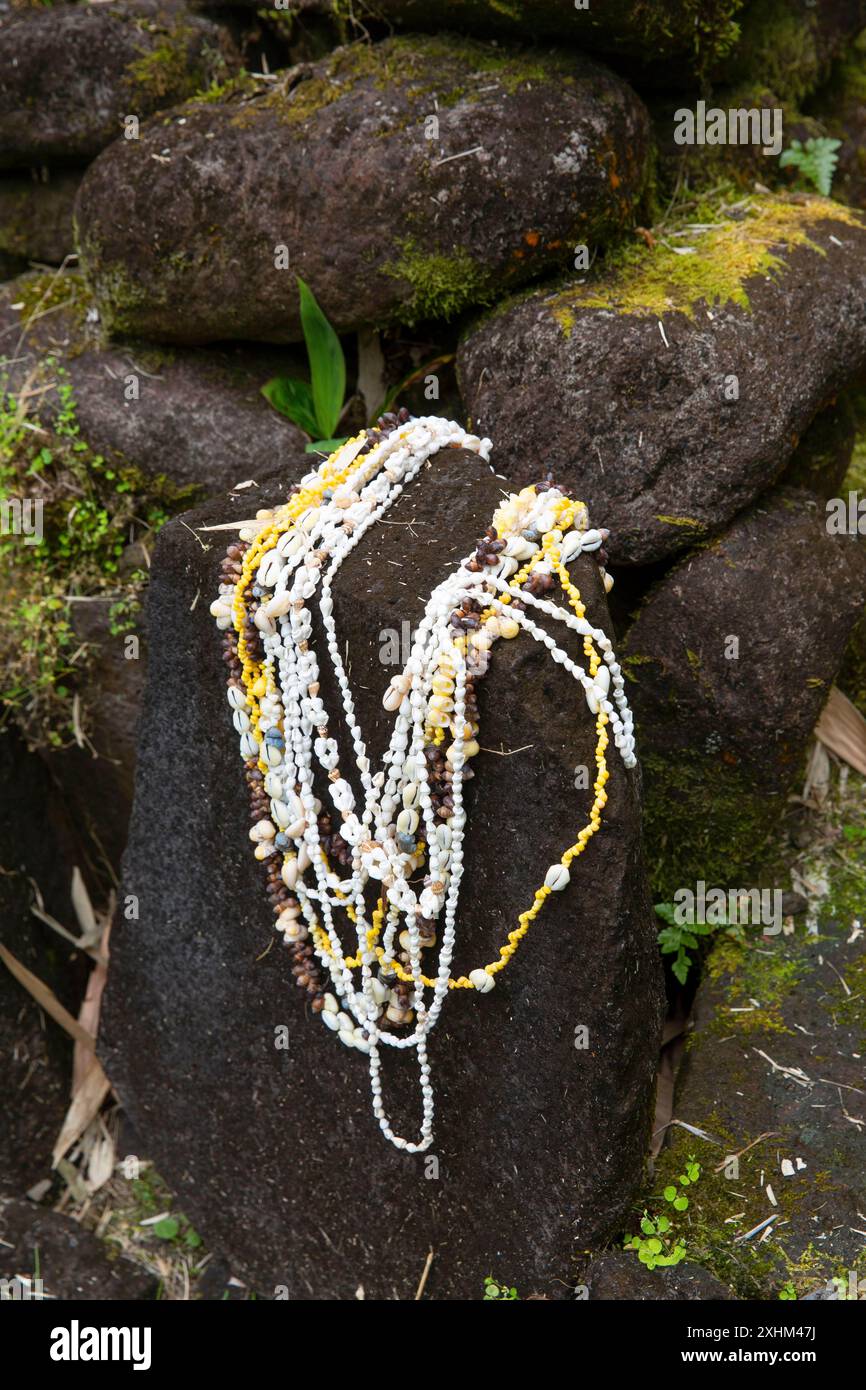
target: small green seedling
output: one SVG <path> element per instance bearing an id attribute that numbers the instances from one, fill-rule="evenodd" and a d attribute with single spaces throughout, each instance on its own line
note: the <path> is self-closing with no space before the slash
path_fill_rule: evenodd
<path id="1" fill-rule="evenodd" d="M 641 1235 L 630 1235 L 625 1238 L 624 1248 L 636 1250 L 640 1261 L 650 1269 L 675 1266 L 686 1257 L 686 1247 L 682 1238 L 677 1236 L 670 1218 L 666 1215 L 651 1216 L 645 1209 L 640 1224 Z M 682 1189 L 691 1186 L 700 1179 L 701 1165 L 690 1156 L 684 1170 L 677 1178 L 677 1185 L 671 1184 L 664 1189 L 663 1196 L 677 1214 L 685 1211 L 690 1203 Z"/>
<path id="2" fill-rule="evenodd" d="M 484 1300 L 511 1301 L 519 1299 L 516 1288 L 503 1285 L 488 1275 L 484 1281 Z"/>
<path id="3" fill-rule="evenodd" d="M 796 1300 L 797 1296 L 793 1285 L 789 1280 L 780 1291 L 778 1296 L 780 1300 L 787 1301 Z"/>
<path id="4" fill-rule="evenodd" d="M 274 377 L 262 387 L 262 393 L 273 407 L 295 423 L 311 437 L 306 452 L 331 452 L 345 441 L 334 437 L 344 403 L 346 376 L 345 358 L 340 340 L 306 283 L 298 276 L 301 322 L 308 355 L 311 382 L 289 377 Z"/>
<path id="5" fill-rule="evenodd" d="M 833 179 L 838 162 L 838 150 L 842 143 L 839 139 L 827 137 L 812 137 L 804 143 L 798 140 L 792 140 L 790 147 L 782 152 L 779 159 L 779 167 L 794 167 L 803 179 L 814 186 L 817 191 L 824 196 L 830 196 Z"/>
<path id="6" fill-rule="evenodd" d="M 665 1200 L 673 1205 L 675 1211 L 685 1211 L 689 1206 L 688 1198 L 684 1193 L 680 1192 L 676 1186 L 670 1185 L 664 1189 L 663 1194 Z M 700 1176 L 700 1165 L 692 1159 L 687 1162 L 685 1172 L 679 1175 L 677 1181 L 681 1187 L 686 1187 L 697 1182 Z"/>
<path id="7" fill-rule="evenodd" d="M 642 1234 L 638 1236 L 628 1236 L 625 1242 L 625 1248 L 636 1250 L 640 1261 L 648 1268 L 669 1267 L 678 1264 L 686 1255 L 685 1245 L 672 1234 L 671 1222 L 666 1216 L 652 1217 L 645 1211 L 640 1224 Z"/>

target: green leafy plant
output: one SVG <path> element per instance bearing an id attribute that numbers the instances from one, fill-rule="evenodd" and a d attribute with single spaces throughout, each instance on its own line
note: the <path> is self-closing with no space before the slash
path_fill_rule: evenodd
<path id="1" fill-rule="evenodd" d="M 503 1285 L 488 1275 L 484 1281 L 484 1293 L 483 1297 L 485 1301 L 511 1301 L 519 1299 L 516 1288 Z"/>
<path id="2" fill-rule="evenodd" d="M 132 541 L 147 551 L 170 512 L 189 504 L 189 493 L 141 476 L 118 456 L 108 457 L 92 449 L 82 435 L 71 384 L 65 367 L 49 354 L 40 361 L 39 389 L 17 396 L 0 374 L 0 502 L 8 506 L 22 497 L 39 513 L 42 539 L 29 545 L 11 528 L 0 534 L 0 578 L 5 599 L 0 627 L 0 722 L 12 715 L 32 746 L 64 747 L 86 734 L 86 710 L 76 709 L 73 696 L 80 687 L 90 654 L 74 623 L 72 604 L 84 599 L 107 599 L 111 635 L 118 636 L 132 626 L 145 577 L 141 569 L 128 574 L 123 560 Z M 43 420 L 30 403 L 44 400 L 51 391 L 51 413 Z"/>
<path id="3" fill-rule="evenodd" d="M 838 151 L 842 142 L 838 139 L 827 137 L 811 137 L 804 143 L 796 139 L 792 141 L 790 147 L 782 152 L 779 159 L 779 168 L 794 167 L 803 179 L 813 185 L 821 195 L 830 196 L 833 179 L 838 162 Z"/>
<path id="4" fill-rule="evenodd" d="M 184 1216 L 179 1217 L 169 1214 L 164 1216 L 152 1226 L 152 1232 L 158 1238 L 167 1242 L 172 1242 L 185 1247 L 191 1251 L 201 1246 L 202 1242 L 201 1238 Z"/>
<path id="5" fill-rule="evenodd" d="M 310 436 L 311 441 L 306 447 L 308 452 L 317 451 L 330 452 L 345 440 L 334 437 L 344 403 L 346 376 L 345 358 L 339 338 L 306 283 L 298 276 L 301 321 L 308 357 L 310 381 L 287 377 L 274 377 L 262 386 L 262 392 L 271 405 Z"/>
<path id="6" fill-rule="evenodd" d="M 678 1264 L 686 1255 L 685 1245 L 672 1234 L 671 1221 L 665 1215 L 653 1219 L 645 1211 L 640 1224 L 642 1235 L 628 1236 L 625 1242 L 625 1249 L 636 1249 L 639 1260 L 650 1269 L 658 1267 L 668 1267 Z"/>
<path id="7" fill-rule="evenodd" d="M 654 904 L 654 912 L 667 924 L 658 931 L 657 939 L 662 954 L 676 957 L 671 965 L 672 972 L 680 984 L 685 984 L 690 970 L 695 962 L 690 952 L 698 950 L 699 938 L 722 932 L 738 941 L 744 940 L 740 923 L 723 921 L 716 923 L 708 923 L 703 920 L 680 924 L 676 919 L 676 906 L 672 903 Z"/>
<path id="8" fill-rule="evenodd" d="M 675 958 L 670 966 L 677 981 L 684 985 L 694 961 L 689 952 L 697 949 L 699 945 L 698 937 L 711 935 L 716 929 L 713 925 L 702 922 L 683 924 L 676 922 L 674 903 L 661 903 L 655 905 L 654 911 L 667 925 L 659 930 L 657 939 L 663 956 L 673 954 Z"/>
<path id="9" fill-rule="evenodd" d="M 623 1248 L 635 1250 L 640 1261 L 650 1269 L 673 1266 L 681 1262 L 686 1256 L 686 1246 L 683 1238 L 677 1235 L 671 1219 L 665 1214 L 651 1216 L 645 1209 L 640 1224 L 640 1234 L 626 1236 Z M 685 1171 L 678 1175 L 676 1183 L 666 1187 L 662 1195 L 676 1213 L 683 1213 L 688 1207 L 689 1201 L 683 1190 L 700 1180 L 701 1166 L 690 1156 L 685 1166 Z"/>
<path id="10" fill-rule="evenodd" d="M 345 358 L 339 338 L 306 283 L 298 276 L 301 318 L 310 372 L 310 381 L 287 377 L 273 377 L 262 388 L 262 393 L 276 410 L 291 420 L 310 436 L 306 452 L 331 452 L 346 440 L 333 436 L 344 407 L 346 376 Z M 436 369 L 453 361 L 454 353 L 440 355 L 413 369 L 390 390 L 370 418 L 371 425 L 390 410 L 403 391 Z"/>
<path id="11" fill-rule="evenodd" d="M 663 1191 L 664 1200 L 672 1204 L 675 1211 L 681 1212 L 687 1209 L 689 1204 L 687 1196 L 679 1190 L 676 1185 L 670 1184 Z M 697 1182 L 700 1176 L 700 1164 L 690 1157 L 686 1165 L 685 1171 L 678 1176 L 677 1181 L 681 1189 L 687 1187 Z"/>
<path id="12" fill-rule="evenodd" d="M 788 1281 L 779 1292 L 778 1298 L 783 1301 L 787 1301 L 796 1300 L 797 1294 L 791 1281 Z"/>

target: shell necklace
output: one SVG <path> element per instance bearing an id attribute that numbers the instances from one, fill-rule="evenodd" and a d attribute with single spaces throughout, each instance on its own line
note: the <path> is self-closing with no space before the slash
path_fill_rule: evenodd
<path id="1" fill-rule="evenodd" d="M 225 635 L 229 701 L 252 800 L 254 856 L 265 864 L 277 928 L 293 952 L 295 980 L 311 995 L 313 1009 L 344 1044 L 368 1055 L 373 1113 L 387 1139 L 405 1152 L 421 1152 L 432 1144 L 434 1104 L 427 1040 L 451 988 L 490 992 L 551 894 L 566 889 L 572 862 L 597 832 L 606 801 L 608 729 L 626 767 L 635 766 L 633 720 L 609 637 L 590 624 L 567 567 L 581 552 L 599 552 L 608 532 L 590 529 L 586 507 L 547 482 L 508 496 L 474 551 L 431 593 L 406 664 L 387 687 L 383 704 L 395 719 L 381 768 L 371 767 L 333 621 L 333 583 L 342 563 L 433 455 L 445 447 L 471 449 L 488 462 L 491 444 L 436 416 L 409 420 L 403 413 L 348 441 L 303 480 L 285 505 L 259 514 L 228 549 L 212 614 Z M 494 960 L 456 978 L 452 973 L 467 821 L 463 792 L 479 749 L 476 692 L 495 643 L 522 634 L 541 644 L 580 686 L 597 725 L 595 798 L 586 824 L 551 867 Z M 380 1048 L 414 1049 L 419 1067 L 422 1116 L 417 1141 L 394 1133 L 382 1097 Z M 319 683 L 319 656 L 313 647 L 310 603 L 315 597 L 351 743 L 360 797 L 343 773 Z M 576 663 L 533 618 L 542 614 L 582 637 L 587 668 Z M 426 964 L 442 930 L 434 970 Z M 606 590 L 613 582 L 601 568 Z"/>

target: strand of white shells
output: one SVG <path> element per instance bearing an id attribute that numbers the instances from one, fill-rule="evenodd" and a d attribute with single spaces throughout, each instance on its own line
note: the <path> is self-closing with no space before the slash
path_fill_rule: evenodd
<path id="1" fill-rule="evenodd" d="M 243 758 L 259 757 L 267 767 L 265 785 L 273 818 L 253 828 L 259 858 L 290 845 L 281 875 L 299 902 L 282 913 L 277 924 L 290 941 L 304 940 L 313 929 L 317 956 L 330 976 L 334 993 L 326 996 L 322 1019 L 346 1044 L 368 1054 L 374 1114 L 383 1133 L 397 1148 L 418 1153 L 432 1144 L 434 1100 L 426 1043 L 448 993 L 464 854 L 463 770 L 470 750 L 465 721 L 466 657 L 451 638 L 450 615 L 469 596 L 513 620 L 581 685 L 591 712 L 606 711 L 624 765 L 635 765 L 633 722 L 612 645 L 602 630 L 556 604 L 509 586 L 521 547 L 507 547 L 500 564 L 473 573 L 465 560 L 430 595 L 404 670 L 391 681 L 383 702 L 396 718 L 381 768 L 372 771 L 333 621 L 333 583 L 342 563 L 433 454 L 448 446 L 467 448 L 488 460 L 491 445 L 448 421 L 426 416 L 397 429 L 364 455 L 356 472 L 299 517 L 260 563 L 255 582 L 272 596 L 261 603 L 255 617 L 277 692 L 261 699 L 258 738 L 250 725 L 250 707 L 241 690 L 228 691 Z M 448 750 L 454 811 L 443 825 L 435 815 L 424 752 L 435 697 L 432 682 L 443 667 L 453 673 L 452 742 Z M 417 1051 L 422 1107 L 419 1139 L 410 1141 L 394 1133 L 383 1104 L 380 1046 Z M 337 684 L 362 792 L 360 804 L 339 767 L 339 752 L 320 691 L 318 656 L 311 646 L 312 620 L 308 604 L 317 593 L 328 656 Z M 514 598 L 595 641 L 605 661 L 593 679 L 526 613 L 504 603 Z M 328 864 L 320 844 L 318 817 L 322 808 L 313 788 L 316 769 L 325 775 L 342 837 L 352 848 L 351 870 L 343 879 Z M 379 1027 L 383 1012 L 397 1010 L 388 985 L 398 936 L 414 981 L 412 1033 L 397 1035 Z M 432 997 L 423 992 L 419 916 L 442 926 Z M 381 966 L 368 938 L 372 928 L 364 893 L 371 879 L 381 885 L 387 907 Z M 561 492 L 552 488 L 522 510 L 523 530 L 541 533 Z M 353 975 L 333 916 L 354 909 L 360 981 Z M 560 546 L 564 564 L 603 543 L 601 531 L 568 531 Z M 363 437 L 347 444 L 326 464 L 331 474 L 347 467 L 363 448 Z M 423 828 L 427 857 L 426 885 L 418 892 L 410 881 L 423 862 L 412 849 Z M 226 584 L 212 610 L 223 628 L 234 589 Z M 481 993 L 494 987 L 493 976 L 478 969 L 468 977 Z M 568 871 L 555 864 L 545 881 L 559 889 L 568 881 Z M 318 482 L 319 470 L 302 480 L 302 489 Z"/>

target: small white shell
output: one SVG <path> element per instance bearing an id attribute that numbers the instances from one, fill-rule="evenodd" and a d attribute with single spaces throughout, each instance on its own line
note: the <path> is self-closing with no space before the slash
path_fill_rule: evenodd
<path id="1" fill-rule="evenodd" d="M 494 977 L 485 970 L 479 968 L 471 971 L 469 975 L 469 979 L 477 992 L 482 993 L 490 992 L 494 988 L 495 982 Z"/>
<path id="2" fill-rule="evenodd" d="M 253 733 L 248 731 L 241 735 L 240 744 L 241 757 L 245 760 L 252 758 L 257 757 L 259 753 L 259 745 Z"/>
<path id="3" fill-rule="evenodd" d="M 561 891 L 567 886 L 570 881 L 570 874 L 568 869 L 561 863 L 557 863 L 550 866 L 545 877 L 545 886 L 554 891 Z"/>

